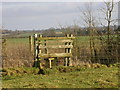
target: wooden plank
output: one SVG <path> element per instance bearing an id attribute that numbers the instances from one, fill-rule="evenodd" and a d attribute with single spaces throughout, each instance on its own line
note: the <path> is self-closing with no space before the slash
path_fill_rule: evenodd
<path id="1" fill-rule="evenodd" d="M 67 42 L 72 43 L 74 41 L 70 39 L 65 39 L 67 40 L 48 40 L 45 42 L 43 41 L 37 42 L 41 44 L 47 43 L 45 44 L 54 43 L 63 43 Z"/>
<path id="2" fill-rule="evenodd" d="M 56 40 L 47 40 L 47 42 L 73 42 L 73 40 L 71 39 L 65 39 L 63 40 L 60 39 Z"/>
<path id="3" fill-rule="evenodd" d="M 68 58 L 66 56 L 65 61 L 65 66 L 69 65 L 68 64 Z"/>
<path id="4" fill-rule="evenodd" d="M 75 39 L 75 37 L 41 37 L 43 38 L 39 37 L 38 40 L 49 40 L 62 39 Z"/>
<path id="5" fill-rule="evenodd" d="M 67 39 L 63 40 L 58 40 L 55 42 L 72 42 L 74 41 L 70 39 Z"/>
<path id="6" fill-rule="evenodd" d="M 37 67 L 38 56 L 37 58 L 38 54 L 38 47 L 37 49 L 38 45 L 38 42 L 37 44 L 38 40 L 37 39 L 38 35 L 36 34 L 34 34 L 34 57 L 35 63 L 35 67 Z"/>
<path id="7" fill-rule="evenodd" d="M 73 48 L 73 45 L 50 45 L 48 46 L 39 46 L 39 48 Z"/>
<path id="8" fill-rule="evenodd" d="M 73 55 L 70 53 L 53 53 L 49 54 L 39 54 L 39 57 L 45 58 L 52 57 L 71 57 Z"/>
<path id="9" fill-rule="evenodd" d="M 54 60 L 56 58 L 49 58 L 49 60 Z"/>
<path id="10" fill-rule="evenodd" d="M 49 68 L 52 68 L 52 64 L 50 59 L 49 62 Z"/>

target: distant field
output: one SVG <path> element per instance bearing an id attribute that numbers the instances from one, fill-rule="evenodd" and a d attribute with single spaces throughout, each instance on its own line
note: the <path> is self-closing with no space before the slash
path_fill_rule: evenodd
<path id="1" fill-rule="evenodd" d="M 7 41 L 10 43 L 28 43 L 29 42 L 29 38 L 7 38 Z M 76 40 L 79 42 L 88 42 L 89 40 L 89 36 L 78 36 L 80 37 L 76 37 L 75 41 Z"/>
<path id="2" fill-rule="evenodd" d="M 75 44 L 81 47 L 84 46 L 85 47 L 89 47 L 90 44 L 89 40 L 89 36 L 79 36 L 74 39 L 74 44 Z M 8 38 L 7 41 L 8 44 L 29 44 L 29 38 Z M 95 42 L 97 42 L 95 45 L 99 46 L 99 42 L 100 43 L 98 39 L 97 38 L 96 36 Z"/>
<path id="3" fill-rule="evenodd" d="M 11 41 L 9 42 L 28 42 L 29 38 L 21 38 L 17 37 L 19 38 L 9 38 L 7 39 Z M 80 42 L 88 42 L 89 40 L 89 36 L 77 36 L 75 40 L 79 41 Z M 96 40 L 98 37 L 98 36 L 94 36 Z M 21 34 L 24 35 L 26 36 L 26 34 Z M 28 35 L 29 37 L 29 34 Z"/>
<path id="4" fill-rule="evenodd" d="M 15 36 L 19 37 L 28 37 L 37 33 L 32 32 L 28 32 L 26 33 L 22 33 L 18 35 Z"/>
<path id="5" fill-rule="evenodd" d="M 29 43 L 29 38 L 8 38 L 7 41 L 9 43 L 22 43 L 20 44 L 25 43 Z"/>
<path id="6" fill-rule="evenodd" d="M 116 67 L 102 67 L 100 68 L 92 68 L 82 69 L 78 69 L 75 71 L 70 72 L 64 71 L 60 73 L 59 71 L 58 73 L 53 69 L 49 69 L 47 70 L 51 73 L 44 74 L 46 75 L 32 74 L 20 74 L 17 76 L 8 76 L 3 77 L 3 84 L 2 82 L 3 88 L 118 88 L 118 68 Z"/>
<path id="7" fill-rule="evenodd" d="M 21 33 L 17 35 L 14 36 L 18 38 L 15 38 L 8 38 L 8 42 L 13 43 L 28 43 L 29 42 L 29 38 L 19 38 L 20 37 L 27 37 L 31 35 L 33 35 L 37 32 L 24 32 L 26 33 Z M 77 44 L 84 45 L 88 45 L 89 43 L 89 36 L 77 36 L 75 40 L 77 43 Z M 94 36 L 96 40 L 94 41 L 98 43 L 99 41 L 98 36 Z M 103 36 L 104 38 L 108 36 L 106 35 Z M 113 36 L 118 36 L 116 35 L 110 35 Z"/>

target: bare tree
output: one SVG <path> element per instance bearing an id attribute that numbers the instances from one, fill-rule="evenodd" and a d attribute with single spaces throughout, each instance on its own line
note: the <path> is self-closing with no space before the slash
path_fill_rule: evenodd
<path id="1" fill-rule="evenodd" d="M 96 25 L 96 21 L 97 23 L 95 16 L 94 17 L 93 3 L 89 2 L 91 3 L 87 3 L 85 6 L 85 8 L 81 9 L 80 9 L 83 15 L 82 19 L 83 19 L 84 24 L 87 28 L 89 32 L 90 44 L 91 56 L 91 60 L 95 62 L 97 58 L 97 52 L 95 46 L 95 36 L 94 38 L 96 31 L 96 27 L 95 29 Z"/>
<path id="2" fill-rule="evenodd" d="M 106 52 L 106 55 L 108 62 L 106 63 L 110 64 L 108 63 L 114 62 L 114 56 L 117 57 L 114 55 L 117 55 L 117 51 L 118 52 L 116 47 L 117 43 L 116 45 L 117 41 L 115 40 L 117 40 L 115 35 L 112 35 L 112 29 L 111 28 L 112 24 L 116 22 L 116 19 L 113 19 L 112 14 L 113 16 L 114 8 L 116 3 L 112 0 L 108 0 L 107 2 L 104 2 L 104 6 L 105 4 L 104 8 L 103 6 L 101 10 L 104 15 L 105 19 L 104 17 L 104 21 L 108 22 L 107 23 L 106 28 L 107 34 L 107 38 L 102 38 L 106 36 L 101 36 L 102 47 L 104 48 L 104 52 Z M 102 23 L 101 25 L 103 25 Z"/>
<path id="3" fill-rule="evenodd" d="M 104 2 L 105 6 L 106 7 L 101 9 L 105 16 L 105 20 L 107 21 L 107 43 L 109 46 L 110 42 L 110 38 L 111 32 L 110 28 L 111 24 L 114 20 L 112 19 L 112 15 L 114 7 L 114 3 L 113 0 L 109 0 L 108 2 Z"/>

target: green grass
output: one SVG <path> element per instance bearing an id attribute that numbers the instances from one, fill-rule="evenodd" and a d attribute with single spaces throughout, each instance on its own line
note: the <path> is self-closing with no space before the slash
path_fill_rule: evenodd
<path id="1" fill-rule="evenodd" d="M 8 38 L 7 41 L 9 43 L 28 43 L 29 42 L 29 38 Z M 82 42 L 83 43 L 84 42 L 88 42 L 89 40 L 89 36 L 78 36 L 80 37 L 76 37 L 76 39 L 78 42 Z"/>
<path id="2" fill-rule="evenodd" d="M 37 74 L 24 74 L 13 76 L 8 76 L 8 75 L 3 77 L 3 88 L 118 88 L 118 67 L 103 67 L 99 68 L 86 68 L 73 71 L 67 72 L 56 72 L 55 74 L 55 69 L 47 69 L 47 71 L 53 72 L 51 73 L 46 73 L 45 75 Z M 75 67 L 70 67 L 73 68 Z"/>
<path id="3" fill-rule="evenodd" d="M 28 43 L 29 42 L 29 38 L 8 38 L 7 41 L 11 43 Z M 76 43 L 85 44 L 89 44 L 89 38 L 91 37 L 87 36 L 77 36 L 75 40 L 78 42 Z M 24 33 L 20 34 L 20 36 L 29 36 L 35 34 L 33 33 Z M 96 39 L 96 41 L 100 41 L 98 39 L 98 36 L 94 36 Z M 104 35 L 104 38 L 108 36 Z M 116 36 L 118 35 L 113 35 Z"/>
<path id="4" fill-rule="evenodd" d="M 19 43 L 23 44 L 27 44 L 26 43 L 28 44 L 29 42 L 29 38 L 8 38 L 7 41 L 7 43 L 12 44 L 12 43 L 16 43 L 21 44 Z"/>
<path id="5" fill-rule="evenodd" d="M 7 42 L 12 43 L 29 43 L 29 38 L 9 38 L 8 37 Z M 79 36 L 77 37 L 76 37 L 75 41 L 79 44 L 86 44 L 84 45 L 89 44 L 89 36 Z M 96 36 L 97 42 L 98 40 Z"/>
<path id="6" fill-rule="evenodd" d="M 88 36 L 79 36 L 75 38 L 74 41 L 74 45 L 76 45 L 80 47 L 85 47 L 89 48 L 90 46 L 89 47 L 90 43 L 89 41 L 91 41 L 89 39 L 91 38 Z M 7 41 L 8 44 L 17 44 L 15 45 L 20 44 L 27 44 L 28 46 L 29 42 L 29 38 L 8 38 Z M 98 47 L 99 48 L 101 44 L 100 45 L 100 41 L 96 38 L 98 38 L 98 36 L 95 36 L 95 47 Z M 54 42 L 50 43 L 48 44 L 50 45 L 54 44 L 52 43 Z M 56 45 L 57 44 L 58 46 L 58 43 L 53 43 Z M 53 41 L 53 40 L 52 39 L 52 41 Z M 60 43 L 59 44 L 60 46 Z"/>
<path id="7" fill-rule="evenodd" d="M 28 37 L 37 33 L 32 32 L 34 33 L 30 32 L 26 32 L 28 33 L 22 33 L 18 35 L 15 36 L 20 37 Z"/>

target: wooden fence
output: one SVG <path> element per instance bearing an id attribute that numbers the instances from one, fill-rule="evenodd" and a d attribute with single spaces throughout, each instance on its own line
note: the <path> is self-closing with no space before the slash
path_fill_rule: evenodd
<path id="1" fill-rule="evenodd" d="M 47 59 L 49 63 L 49 68 L 53 67 L 52 66 L 51 64 L 52 60 L 55 60 L 55 58 L 62 57 L 64 58 L 64 64 L 65 66 L 69 66 L 71 62 L 72 53 L 73 43 L 73 42 L 75 38 L 72 34 L 67 34 L 66 37 L 42 37 L 42 35 L 38 35 L 36 34 L 35 33 L 34 38 L 32 41 L 32 36 L 30 36 L 30 48 L 32 52 L 34 52 L 35 67 L 37 67 L 39 64 L 40 68 L 42 68 L 41 61 L 41 60 L 45 60 L 47 57 Z M 57 52 L 56 54 L 56 50 L 59 51 L 59 49 L 62 49 L 62 52 Z M 34 42 L 34 45 L 31 43 Z"/>

